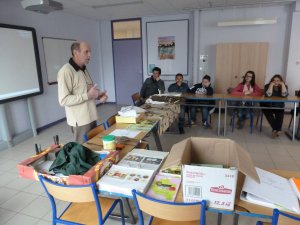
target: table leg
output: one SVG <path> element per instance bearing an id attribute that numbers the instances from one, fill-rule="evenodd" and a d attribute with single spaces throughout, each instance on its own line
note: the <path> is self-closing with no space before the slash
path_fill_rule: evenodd
<path id="1" fill-rule="evenodd" d="M 239 218 L 239 214 L 235 213 L 234 214 L 233 221 L 233 225 L 238 225 Z"/>
<path id="2" fill-rule="evenodd" d="M 222 213 L 218 213 L 217 221 L 217 225 L 221 225 L 222 223 Z"/>
<path id="3" fill-rule="evenodd" d="M 152 130 L 153 135 L 155 140 L 156 146 L 158 151 L 163 151 L 162 146 L 160 140 L 160 138 L 158 132 L 158 128 L 159 124 L 158 122 Z"/>
<path id="4" fill-rule="evenodd" d="M 292 141 L 294 141 L 295 137 L 296 123 L 296 110 L 297 110 L 296 106 L 296 102 L 294 102 L 294 109 L 293 122 L 293 126 L 292 137 Z"/>
<path id="5" fill-rule="evenodd" d="M 221 102 L 219 99 L 219 107 L 218 122 L 218 131 L 217 135 L 220 136 L 220 132 L 221 120 Z"/>
<path id="6" fill-rule="evenodd" d="M 228 104 L 226 99 L 225 98 L 224 107 L 225 112 L 224 115 L 224 136 L 226 136 L 226 131 L 227 127 L 226 129 L 227 119 L 227 104 Z"/>

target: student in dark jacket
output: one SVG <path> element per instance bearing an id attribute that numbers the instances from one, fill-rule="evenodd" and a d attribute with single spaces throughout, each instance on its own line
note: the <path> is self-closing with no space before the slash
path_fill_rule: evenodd
<path id="1" fill-rule="evenodd" d="M 168 87 L 168 92 L 186 93 L 189 91 L 189 87 L 187 83 L 183 82 L 183 76 L 181 73 L 177 73 L 179 74 L 176 74 L 175 79 L 176 82 L 172 84 Z M 185 110 L 187 106 L 180 105 L 180 110 L 178 126 L 180 134 L 183 134 L 184 132 L 184 126 L 185 114 Z"/>
<path id="2" fill-rule="evenodd" d="M 159 67 L 154 67 L 152 71 L 153 75 L 149 78 L 146 79 L 143 84 L 140 93 L 140 95 L 142 99 L 146 99 L 151 96 L 151 95 L 164 93 L 165 89 L 164 81 L 160 80 L 161 70 Z"/>
<path id="3" fill-rule="evenodd" d="M 210 84 L 211 79 L 209 75 L 205 75 L 202 79 L 202 83 L 195 84 L 193 87 L 191 87 L 189 92 L 191 93 L 207 95 L 213 95 L 213 89 L 211 86 L 211 82 Z M 209 112 L 211 110 L 215 107 L 212 107 L 215 105 L 215 101 L 209 101 L 205 100 L 203 101 L 197 101 L 197 104 L 201 104 L 212 105 L 211 107 L 209 106 L 201 106 L 202 116 L 202 122 L 205 127 L 210 127 L 210 124 L 208 120 Z M 196 108 L 197 107 L 193 106 L 191 108 L 191 116 L 192 124 L 195 123 L 196 119 Z"/>
<path id="4" fill-rule="evenodd" d="M 283 122 L 284 114 L 284 102 L 274 102 L 270 103 L 261 103 L 261 106 L 268 107 L 272 107 L 281 108 L 283 109 L 264 109 L 262 110 L 267 120 L 272 128 L 272 137 L 274 138 L 279 136 L 281 132 Z M 277 74 L 271 78 L 271 79 L 269 83 L 265 85 L 264 90 L 265 96 L 268 97 L 276 96 L 277 97 L 287 97 L 288 95 L 288 88 L 286 84 L 285 84 L 281 75 Z"/>

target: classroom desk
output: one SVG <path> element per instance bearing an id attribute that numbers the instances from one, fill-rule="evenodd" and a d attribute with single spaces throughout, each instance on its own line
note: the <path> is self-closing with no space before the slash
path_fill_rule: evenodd
<path id="1" fill-rule="evenodd" d="M 239 108 L 239 106 L 230 106 L 229 107 L 228 102 L 235 101 L 250 102 L 265 103 L 280 102 L 289 103 L 293 103 L 294 114 L 293 117 L 294 118 L 293 122 L 292 137 L 292 142 L 295 138 L 296 122 L 296 111 L 297 103 L 299 103 L 300 102 L 300 98 L 295 96 L 281 97 L 276 97 L 256 96 L 239 96 L 228 94 L 224 94 L 223 97 L 225 109 L 224 122 L 224 136 L 226 136 L 227 110 L 229 108 Z M 250 106 L 246 106 L 249 108 L 266 109 L 270 109 L 270 107 Z M 246 107 L 240 106 L 241 108 L 245 108 Z M 275 109 L 277 108 L 273 107 L 271 108 Z"/>
<path id="2" fill-rule="evenodd" d="M 252 217 L 263 218 L 265 218 L 272 219 L 273 209 L 244 201 L 239 198 L 239 196 L 236 196 L 236 201 L 235 199 L 236 204 L 235 208 L 234 225 L 238 225 L 238 219 L 240 215 Z M 292 177 L 300 178 L 300 172 L 298 171 L 275 170 L 268 170 L 271 172 L 288 179 Z M 299 217 L 299 215 L 295 214 L 291 214 L 297 217 Z M 242 179 L 240 184 L 244 184 L 241 182 L 245 182 Z M 238 187 L 242 188 L 242 185 L 238 185 Z M 240 190 L 237 190 L 237 193 L 240 193 Z"/>
<path id="3" fill-rule="evenodd" d="M 183 93 L 180 97 L 184 100 L 200 101 L 209 100 L 214 101 L 218 101 L 218 109 L 219 107 L 218 116 L 218 124 L 217 133 L 218 137 L 220 135 L 221 117 L 222 99 L 223 101 L 224 95 L 222 94 L 215 94 L 211 96 L 200 94 Z M 185 101 L 180 103 L 183 105 L 190 106 L 211 106 L 213 105 L 196 104 L 198 103 L 188 102 Z"/>

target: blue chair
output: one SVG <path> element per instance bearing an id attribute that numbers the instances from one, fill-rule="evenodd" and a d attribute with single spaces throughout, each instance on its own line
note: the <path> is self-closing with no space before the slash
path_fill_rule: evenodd
<path id="1" fill-rule="evenodd" d="M 58 223 L 63 224 L 96 224 L 103 225 L 116 206 L 119 204 L 122 218 L 122 225 L 126 225 L 125 224 L 123 209 L 123 202 L 119 199 L 114 199 L 104 198 L 98 197 L 98 193 L 95 184 L 93 183 L 86 185 L 71 186 L 55 183 L 39 175 L 39 179 L 43 187 L 44 188 L 51 203 L 52 209 L 52 224 L 54 225 Z M 62 213 L 59 217 L 57 214 L 56 204 L 55 200 L 65 201 L 70 203 Z"/>
<path id="2" fill-rule="evenodd" d="M 91 130 L 85 133 L 83 137 L 85 142 L 86 142 L 97 135 L 98 134 L 105 130 L 105 128 L 103 124 L 101 124 Z"/>
<path id="3" fill-rule="evenodd" d="M 108 118 L 104 124 L 105 129 L 107 129 L 111 126 L 116 123 L 116 118 L 115 118 L 117 114 L 113 115 L 112 116 Z"/>
<path id="4" fill-rule="evenodd" d="M 296 217 L 292 215 L 282 212 L 277 209 L 274 209 L 273 212 L 272 221 L 273 222 L 269 223 L 259 221 L 255 224 L 257 225 L 300 225 L 300 217 Z"/>
<path id="5" fill-rule="evenodd" d="M 200 202 L 188 203 L 168 202 L 155 199 L 147 196 L 134 190 L 132 190 L 133 197 L 134 201 L 137 211 L 140 225 L 144 225 L 144 218 L 143 213 L 150 215 L 149 224 L 157 225 L 168 224 L 183 224 L 183 222 L 194 221 L 193 225 L 194 224 L 205 225 L 206 219 L 206 203 L 205 199 Z M 187 224 L 192 224 L 190 222 Z M 171 222 L 167 221 L 173 221 Z"/>

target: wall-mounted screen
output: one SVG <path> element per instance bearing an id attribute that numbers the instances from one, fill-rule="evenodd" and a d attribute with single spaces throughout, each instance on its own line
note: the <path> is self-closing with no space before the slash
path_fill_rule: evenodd
<path id="1" fill-rule="evenodd" d="M 0 104 L 6 102 L 12 101 L 43 93 L 42 79 L 39 56 L 36 33 L 34 28 L 19 26 L 0 24 L 0 96 Z"/>

